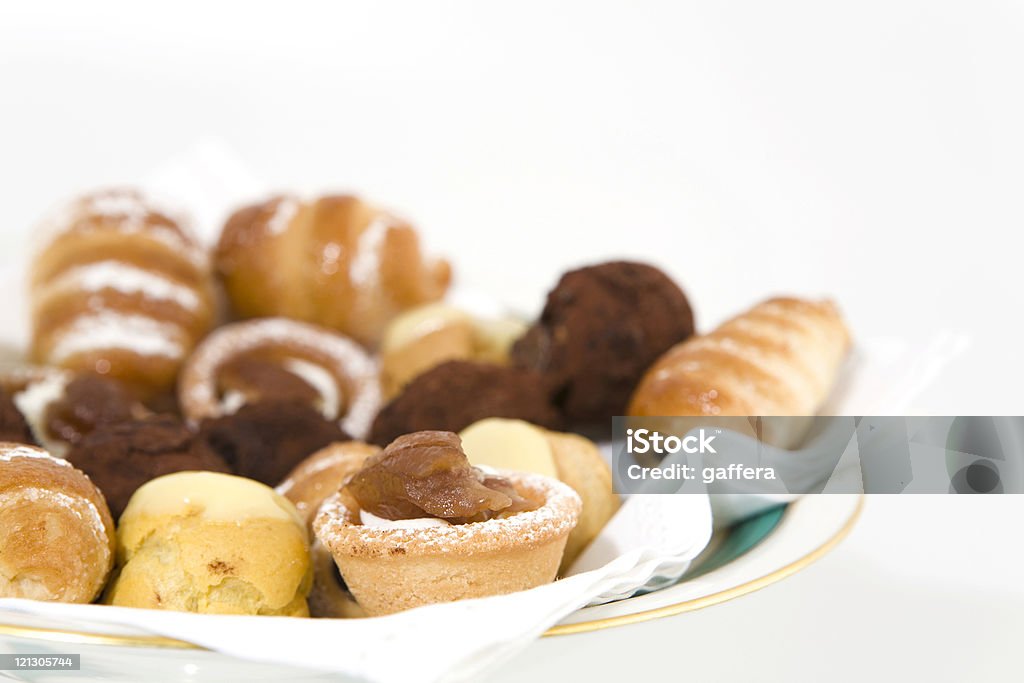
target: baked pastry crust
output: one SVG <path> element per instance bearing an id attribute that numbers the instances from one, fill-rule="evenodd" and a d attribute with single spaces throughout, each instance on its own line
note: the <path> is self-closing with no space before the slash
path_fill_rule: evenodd
<path id="1" fill-rule="evenodd" d="M 428 604 L 511 593 L 551 582 L 556 576 L 568 536 L 578 521 L 581 505 L 580 497 L 565 484 L 542 476 L 501 470 L 498 474 L 511 482 L 520 495 L 544 503 L 534 510 L 477 523 L 421 528 L 369 527 L 358 523 L 337 494 L 325 501 L 314 523 L 315 536 L 330 550 L 353 595 L 370 616 L 388 614 Z"/>
<path id="2" fill-rule="evenodd" d="M 409 224 L 353 196 L 330 195 L 306 202 L 292 196 L 279 196 L 239 210 L 228 219 L 215 252 L 215 263 L 235 312 L 242 317 L 285 316 L 339 330 L 366 345 L 376 345 L 389 321 L 401 311 L 442 298 L 452 276 L 447 262 L 424 257 L 417 234 Z"/>
<path id="3" fill-rule="evenodd" d="M 304 460 L 276 487 L 276 491 L 293 502 L 306 525 L 311 526 L 321 504 L 329 497 L 337 493 L 346 479 L 360 469 L 368 458 L 380 452 L 380 448 L 369 444 L 354 441 L 333 444 L 315 453 Z"/>
<path id="4" fill-rule="evenodd" d="M 595 444 L 584 437 L 573 434 L 545 431 L 545 435 L 551 448 L 559 479 L 576 491 L 583 503 L 578 523 L 569 536 L 559 572 L 565 571 L 579 555 L 597 536 L 621 505 L 621 499 L 613 492 L 611 471 Z"/>
<path id="5" fill-rule="evenodd" d="M 333 444 L 310 456 L 295 468 L 276 490 L 294 503 L 299 514 L 310 529 L 312 536 L 312 523 L 323 501 L 338 492 L 345 480 L 362 466 L 366 459 L 379 452 L 380 448 L 355 441 Z M 348 589 L 340 580 L 340 576 L 331 553 L 315 538 L 310 551 L 313 570 L 313 585 L 308 599 L 310 616 L 322 618 L 355 618 L 367 616 Z"/>
<path id="6" fill-rule="evenodd" d="M 87 476 L 66 461 L 55 458 L 42 449 L 4 442 L 0 447 L 0 596 L 87 604 L 99 595 L 112 568 L 115 551 L 114 523 L 104 498 Z"/>
<path id="7" fill-rule="evenodd" d="M 56 214 L 42 230 L 43 238 L 31 268 L 32 324 L 31 360 L 79 371 L 90 371 L 120 379 L 146 396 L 172 389 L 181 362 L 202 335 L 213 325 L 216 309 L 208 256 L 182 224 L 150 204 L 139 192 L 127 188 L 96 192 L 73 201 Z"/>
<path id="8" fill-rule="evenodd" d="M 730 320 L 709 334 L 690 339 L 672 348 L 649 368 L 632 397 L 628 414 L 634 416 L 813 416 L 830 393 L 850 346 L 850 335 L 836 306 L 831 301 L 814 301 L 791 298 L 774 298 L 759 304 L 749 311 Z"/>
<path id="9" fill-rule="evenodd" d="M 506 365 L 512 344 L 526 331 L 526 323 L 509 316 L 486 319 L 477 317 L 445 303 L 433 303 L 405 312 L 394 319 L 386 329 L 380 348 L 381 384 L 385 398 L 391 400 L 415 377 L 447 361 L 454 360 L 469 360 Z"/>
<path id="10" fill-rule="evenodd" d="M 311 583 L 308 533 L 292 504 L 268 487 L 248 479 L 210 472 L 181 472 L 152 480 L 136 492 L 121 518 L 117 534 L 118 574 L 105 595 L 105 603 L 122 606 L 204 613 L 308 617 L 307 597 Z"/>

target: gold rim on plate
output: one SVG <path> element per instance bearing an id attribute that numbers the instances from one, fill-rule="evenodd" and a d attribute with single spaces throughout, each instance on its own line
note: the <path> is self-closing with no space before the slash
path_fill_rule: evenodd
<path id="1" fill-rule="evenodd" d="M 544 633 L 544 637 L 570 635 L 590 632 L 663 618 L 716 605 L 752 593 L 795 574 L 823 557 L 836 547 L 853 529 L 863 509 L 865 498 L 862 494 L 853 512 L 836 533 L 818 547 L 795 561 L 758 578 L 720 592 L 641 612 L 571 624 L 554 626 Z M 5 636 L 65 643 L 95 645 L 193 650 L 208 650 L 203 647 L 189 642 L 161 636 L 123 636 L 46 628 L 0 624 L 0 636 Z"/>

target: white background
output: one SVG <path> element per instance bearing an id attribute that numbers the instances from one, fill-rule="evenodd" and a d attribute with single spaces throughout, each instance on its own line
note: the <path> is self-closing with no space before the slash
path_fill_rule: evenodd
<path id="1" fill-rule="evenodd" d="M 1023 414 L 1021 341 L 1024 184 L 1024 8 L 1012 2 L 866 2 L 584 3 L 164 3 L 10 3 L 0 12 L 0 185 L 4 205 L 0 261 L 19 259 L 29 227 L 53 203 L 93 186 L 137 182 L 147 171 L 206 136 L 227 140 L 257 177 L 280 189 L 358 191 L 415 221 L 434 250 L 452 257 L 461 282 L 529 311 L 539 307 L 543 293 L 567 266 L 626 255 L 655 261 L 680 279 L 694 302 L 702 329 L 776 292 L 835 297 L 858 335 L 917 337 L 948 329 L 970 334 L 972 346 L 912 409 L 933 414 Z M 1020 679 L 1015 654 L 1024 630 L 1018 500 L 871 499 L 860 527 L 842 548 L 796 578 L 734 603 L 660 622 L 539 643 L 506 670 L 509 682 L 527 676 L 617 680 L 668 671 L 697 680 L 872 679 L 915 675 Z"/>

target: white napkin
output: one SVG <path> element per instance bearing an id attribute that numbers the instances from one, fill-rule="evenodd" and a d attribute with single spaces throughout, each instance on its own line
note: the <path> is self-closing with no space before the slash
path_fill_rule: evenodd
<path id="1" fill-rule="evenodd" d="M 341 620 L 205 615 L 90 605 L 70 605 L 21 600 L 0 600 L 0 621 L 16 623 L 20 614 L 67 627 L 74 625 L 130 627 L 139 631 L 179 639 L 243 659 L 335 672 L 382 683 L 417 681 L 476 681 L 484 671 L 501 664 L 568 614 L 596 600 L 633 591 L 645 583 L 663 562 L 686 565 L 704 549 L 711 535 L 710 507 L 704 495 L 680 496 L 636 496 L 623 506 L 624 519 L 640 514 L 672 515 L 675 523 L 665 523 L 644 533 L 633 533 L 637 527 L 613 523 L 596 550 L 587 554 L 597 567 L 541 587 L 509 595 L 430 606 L 375 619 Z"/>

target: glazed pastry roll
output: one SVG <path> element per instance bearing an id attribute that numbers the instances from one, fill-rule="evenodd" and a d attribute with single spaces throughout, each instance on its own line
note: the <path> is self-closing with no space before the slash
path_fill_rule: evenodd
<path id="1" fill-rule="evenodd" d="M 202 342 L 185 364 L 179 385 L 179 402 L 184 415 L 193 422 L 235 413 L 245 405 L 268 401 L 292 401 L 311 405 L 327 420 L 339 423 L 344 430 L 358 437 L 364 437 L 381 403 L 376 362 L 361 346 L 350 339 L 329 329 L 284 318 L 267 318 L 236 323 L 219 328 Z"/>
<path id="2" fill-rule="evenodd" d="M 709 334 L 692 338 L 670 349 L 648 370 L 633 394 L 628 413 L 634 416 L 807 416 L 815 414 L 831 392 L 850 346 L 850 336 L 837 308 L 832 302 L 777 298 L 764 302 L 725 323 Z"/>
<path id="3" fill-rule="evenodd" d="M 115 550 L 114 522 L 103 496 L 87 476 L 67 462 L 53 457 L 41 449 L 2 442 L 0 446 L 0 596 L 87 604 L 99 595 L 112 568 Z"/>
<path id="4" fill-rule="evenodd" d="M 216 266 L 235 312 L 241 317 L 285 316 L 336 329 L 371 347 L 378 342 L 388 322 L 401 311 L 442 298 L 450 282 L 450 267 L 446 261 L 429 259 L 422 253 L 418 236 L 411 225 L 353 196 L 325 196 L 309 202 L 290 196 L 282 196 L 238 210 L 226 223 L 215 253 Z"/>
<path id="5" fill-rule="evenodd" d="M 53 217 L 41 233 L 39 249 L 33 261 L 31 273 L 32 336 L 31 355 L 35 362 L 117 377 L 147 396 L 173 387 L 181 361 L 213 323 L 215 307 L 211 275 L 206 254 L 181 224 L 152 206 L 134 190 L 109 190 L 88 195 L 70 203 Z"/>

